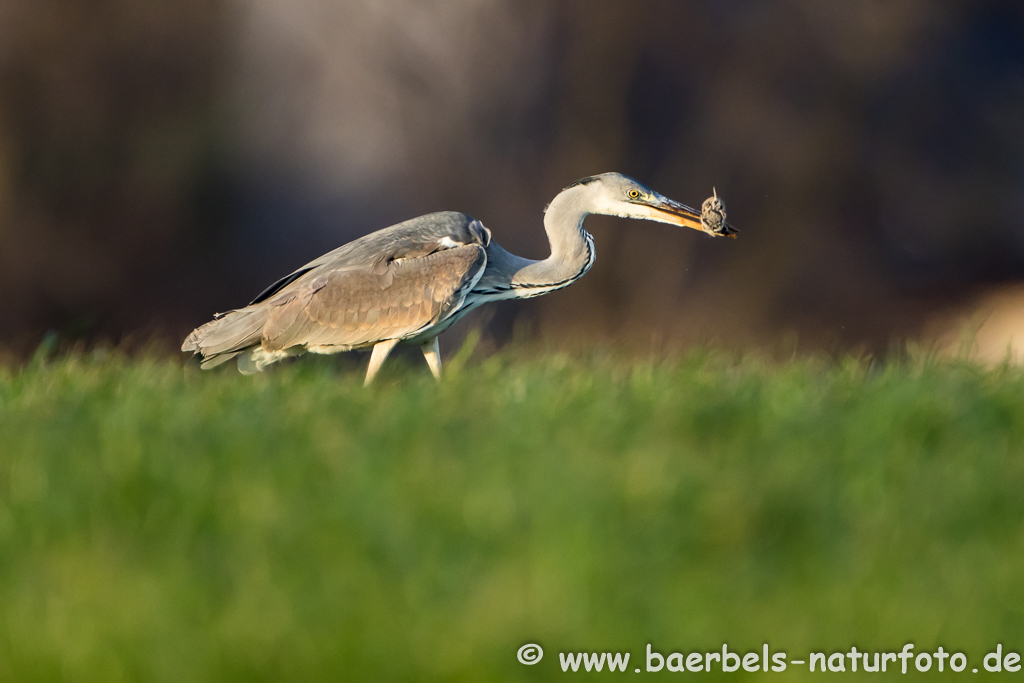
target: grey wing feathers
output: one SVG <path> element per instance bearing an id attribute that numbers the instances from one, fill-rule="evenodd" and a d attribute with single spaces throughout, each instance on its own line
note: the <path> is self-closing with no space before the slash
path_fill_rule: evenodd
<path id="1" fill-rule="evenodd" d="M 181 350 L 202 354 L 206 359 L 203 363 L 203 367 L 212 367 L 231 358 L 240 350 L 259 343 L 262 328 L 265 321 L 265 314 L 259 309 L 247 308 L 231 311 L 218 317 L 193 331 L 184 342 Z"/>
<path id="2" fill-rule="evenodd" d="M 250 305 L 264 301 L 305 276 L 308 281 L 315 276 L 313 272 L 324 266 L 334 267 L 368 265 L 379 269 L 390 260 L 423 256 L 447 248 L 460 245 L 477 244 L 486 247 L 490 244 L 491 235 L 489 230 L 479 221 L 465 214 L 457 212 L 438 212 L 414 218 L 359 238 L 325 254 L 271 285 L 253 300 Z"/>
<path id="3" fill-rule="evenodd" d="M 408 338 L 444 320 L 462 305 L 466 295 L 479 279 L 486 264 L 486 252 L 480 245 L 471 245 L 447 249 L 418 258 L 393 260 L 385 266 L 386 272 L 381 272 L 379 267 L 332 270 L 317 276 L 306 285 L 270 302 L 270 311 L 262 333 L 263 345 L 270 350 L 281 350 L 297 345 L 359 347 L 383 340 Z"/>
<path id="4" fill-rule="evenodd" d="M 287 276 L 275 282 L 258 295 L 249 305 L 257 304 L 269 298 L 314 268 L 308 266 L 294 272 Z M 222 314 L 218 314 L 214 317 L 218 317 Z"/>
<path id="5" fill-rule="evenodd" d="M 409 338 L 448 318 L 461 307 L 467 294 L 479 280 L 487 264 L 485 247 L 490 241 L 490 233 L 481 223 L 463 214 L 449 212 L 424 216 L 368 235 L 331 252 L 271 286 L 251 306 L 229 312 L 192 332 L 181 349 L 204 355 L 203 367 L 213 366 L 259 344 L 268 350 L 282 350 L 297 346 L 358 348 L 383 340 Z"/>

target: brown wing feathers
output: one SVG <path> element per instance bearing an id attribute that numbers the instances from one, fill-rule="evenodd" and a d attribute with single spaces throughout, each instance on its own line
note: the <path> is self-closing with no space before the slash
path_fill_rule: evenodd
<path id="1" fill-rule="evenodd" d="M 268 301 L 269 313 L 262 334 L 262 343 L 268 350 L 281 350 L 297 345 L 324 346 L 360 346 L 387 339 L 408 337 L 442 320 L 458 306 L 487 263 L 483 247 L 471 245 L 440 251 L 418 258 L 393 260 L 387 265 L 387 273 L 375 272 L 373 267 L 330 271 L 316 277 L 305 286 Z"/>
<path id="2" fill-rule="evenodd" d="M 479 221 L 459 213 L 447 212 L 420 217 L 366 236 L 326 254 L 266 289 L 251 305 L 220 315 L 216 319 L 194 330 L 181 349 L 202 354 L 206 368 L 253 346 L 261 345 L 268 350 L 280 350 L 295 346 L 330 346 L 357 347 L 388 339 L 412 337 L 456 312 L 486 266 L 485 246 L 490 242 L 490 233 Z"/>

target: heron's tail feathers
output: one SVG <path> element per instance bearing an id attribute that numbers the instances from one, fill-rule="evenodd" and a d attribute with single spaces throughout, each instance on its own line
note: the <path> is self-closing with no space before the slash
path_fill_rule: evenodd
<path id="1" fill-rule="evenodd" d="M 186 352 L 191 351 L 204 357 L 200 366 L 204 369 L 214 367 L 233 358 L 243 351 L 259 343 L 267 316 L 262 307 L 252 307 L 228 312 L 194 330 L 183 343 L 181 350 Z"/>

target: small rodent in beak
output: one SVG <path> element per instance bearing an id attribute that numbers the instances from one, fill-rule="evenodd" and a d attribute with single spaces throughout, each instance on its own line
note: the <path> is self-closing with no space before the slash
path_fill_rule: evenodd
<path id="1" fill-rule="evenodd" d="M 736 231 L 727 222 L 726 207 L 723 200 L 717 197 L 717 190 L 713 190 L 714 194 L 703 202 L 701 209 L 701 220 L 702 228 L 708 233 L 721 236 L 729 235 L 734 236 Z"/>

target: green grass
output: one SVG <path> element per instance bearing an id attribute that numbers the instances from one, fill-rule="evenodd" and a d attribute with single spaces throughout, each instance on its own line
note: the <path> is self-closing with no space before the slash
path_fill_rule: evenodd
<path id="1" fill-rule="evenodd" d="M 255 379 L 221 371 L 202 373 L 173 361 L 78 355 L 0 371 L 0 681 L 522 681 L 607 675 L 561 673 L 559 651 L 630 651 L 629 678 L 696 677 L 692 674 L 637 674 L 648 642 L 661 653 L 770 647 L 794 659 L 813 651 L 897 651 L 909 641 L 920 651 L 963 650 L 974 667 L 997 643 L 1021 653 L 1024 642 L 1024 372 L 924 361 L 875 366 L 856 360 L 770 363 L 697 352 L 676 360 L 628 361 L 598 352 L 588 356 L 495 357 L 454 370 L 437 386 L 420 364 L 396 363 L 367 391 L 358 374 L 323 361 L 294 363 Z M 720 674 L 729 680 L 821 678 L 794 664 L 783 674 Z M 517 663 L 516 650 L 526 642 L 542 643 L 546 657 L 532 668 Z"/>

